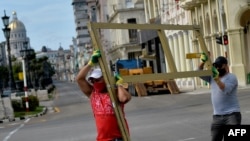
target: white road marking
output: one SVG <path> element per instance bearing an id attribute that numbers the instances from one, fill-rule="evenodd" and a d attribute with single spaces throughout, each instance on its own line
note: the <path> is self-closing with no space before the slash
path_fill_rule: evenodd
<path id="1" fill-rule="evenodd" d="M 24 123 L 28 123 L 30 119 L 31 118 L 29 118 L 25 120 Z"/>
<path id="2" fill-rule="evenodd" d="M 186 138 L 188 139 L 178 140 L 179 141 L 185 141 L 194 140 L 196 138 Z"/>
<path id="3" fill-rule="evenodd" d="M 22 128 L 25 124 L 22 124 L 14 130 L 9 133 L 4 139 L 3 141 L 8 141 L 12 135 Z M 29 118 L 25 120 L 24 123 L 28 123 L 30 119 Z"/>

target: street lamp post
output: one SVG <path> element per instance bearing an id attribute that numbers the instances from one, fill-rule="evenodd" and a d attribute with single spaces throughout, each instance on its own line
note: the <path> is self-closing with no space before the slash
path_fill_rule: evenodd
<path id="1" fill-rule="evenodd" d="M 4 28 L 2 29 L 4 33 L 4 35 L 6 39 L 7 47 L 8 57 L 9 73 L 9 86 L 11 91 L 12 91 L 16 90 L 16 86 L 14 80 L 12 67 L 11 56 L 10 41 L 9 42 L 10 38 L 10 33 L 11 29 L 7 26 L 9 26 L 9 16 L 6 16 L 5 10 L 4 13 L 5 14 L 2 18 L 3 24 L 4 24 Z"/>

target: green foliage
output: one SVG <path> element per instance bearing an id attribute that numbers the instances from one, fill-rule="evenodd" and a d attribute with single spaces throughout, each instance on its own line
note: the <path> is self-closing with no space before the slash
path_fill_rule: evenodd
<path id="1" fill-rule="evenodd" d="M 51 77 L 55 74 L 55 71 L 50 62 L 48 62 L 48 57 L 46 56 L 43 57 L 38 59 L 33 59 L 30 64 L 30 68 L 31 70 L 36 72 L 38 74 L 38 78 L 39 78 L 44 75 L 45 72 L 45 68 L 47 68 L 48 72 L 48 76 Z"/>
<path id="2" fill-rule="evenodd" d="M 22 117 L 30 115 L 35 115 L 42 112 L 44 107 L 45 106 L 41 106 L 37 107 L 35 111 L 31 111 L 27 112 L 26 111 L 14 112 L 15 117 Z"/>
<path id="3" fill-rule="evenodd" d="M 19 80 L 18 73 L 21 72 L 22 72 L 22 63 L 20 62 L 15 62 L 12 67 L 13 71 L 13 75 L 15 80 Z"/>
<path id="4" fill-rule="evenodd" d="M 27 55 L 27 59 L 30 60 L 32 60 L 36 58 L 36 54 L 34 50 L 35 49 L 31 49 L 32 54 L 31 52 L 31 54 Z"/>
<path id="5" fill-rule="evenodd" d="M 4 66 L 0 66 L 0 78 L 2 79 L 7 78 L 8 72 L 8 68 Z"/>
<path id="6" fill-rule="evenodd" d="M 14 55 L 11 55 L 11 62 L 15 62 L 17 59 Z"/>
<path id="7" fill-rule="evenodd" d="M 36 109 L 39 105 L 39 101 L 37 97 L 32 95 L 29 95 L 28 98 L 29 107 L 29 111 L 33 111 L 36 110 Z M 24 97 L 22 97 L 22 106 L 25 107 L 27 106 L 25 106 L 26 102 L 26 98 Z"/>
<path id="8" fill-rule="evenodd" d="M 55 89 L 55 85 L 50 85 L 47 90 L 48 90 L 48 93 L 50 93 Z"/>
<path id="9" fill-rule="evenodd" d="M 21 100 L 12 100 L 12 106 L 14 110 L 14 112 L 19 112 L 26 111 L 26 98 L 24 97 L 23 96 Z M 38 106 L 39 108 L 39 101 L 37 97 L 32 95 L 29 95 L 28 98 L 29 107 L 29 111 L 35 111 Z"/>
<path id="10" fill-rule="evenodd" d="M 22 101 L 20 100 L 12 100 L 11 103 L 12 101 L 12 106 L 14 110 L 14 112 L 17 112 L 24 111 L 24 107 L 22 105 Z"/>
<path id="11" fill-rule="evenodd" d="M 4 66 L 0 66 L 0 88 L 4 87 L 8 82 L 9 77 L 8 73 L 9 75 L 8 68 Z"/>

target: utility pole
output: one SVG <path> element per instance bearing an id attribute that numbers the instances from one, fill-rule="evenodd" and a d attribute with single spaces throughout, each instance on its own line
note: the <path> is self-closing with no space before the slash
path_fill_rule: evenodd
<path id="1" fill-rule="evenodd" d="M 27 93 L 28 90 L 27 85 L 26 74 L 25 63 L 25 59 L 23 56 L 22 63 L 23 72 L 24 84 L 25 98 L 26 112 L 29 112 L 29 108 L 28 95 L 28 91 Z"/>

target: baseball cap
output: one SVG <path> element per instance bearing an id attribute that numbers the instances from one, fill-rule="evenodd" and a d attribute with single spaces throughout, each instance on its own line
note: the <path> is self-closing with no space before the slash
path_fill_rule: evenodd
<path id="1" fill-rule="evenodd" d="M 226 58 L 222 56 L 218 56 L 220 57 L 217 57 L 213 64 L 213 67 L 214 65 L 217 69 L 217 67 L 220 68 L 221 68 L 223 64 L 228 64 L 228 62 Z"/>
<path id="2" fill-rule="evenodd" d="M 95 78 L 96 79 L 101 77 L 102 76 L 102 72 L 100 68 L 95 68 L 97 69 L 93 69 L 90 73 L 87 79 L 88 80 L 92 78 Z"/>

